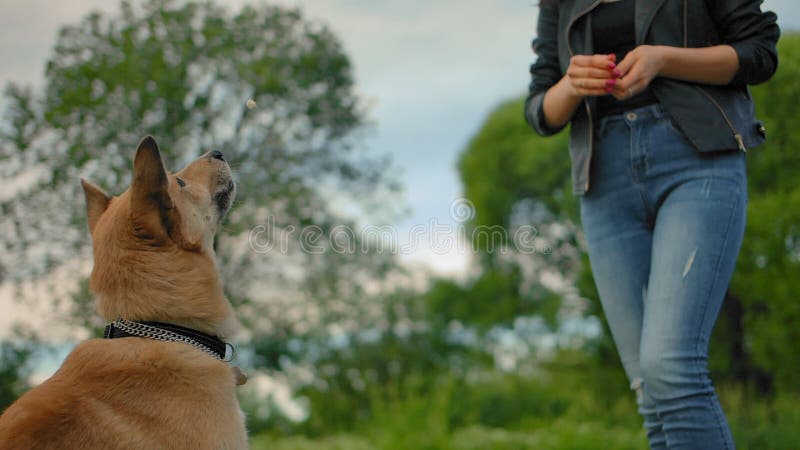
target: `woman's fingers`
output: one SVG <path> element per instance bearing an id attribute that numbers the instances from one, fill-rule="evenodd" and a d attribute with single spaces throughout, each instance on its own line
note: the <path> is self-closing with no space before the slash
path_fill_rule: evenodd
<path id="1" fill-rule="evenodd" d="M 635 49 L 626 55 L 620 63 L 616 67 L 616 69 L 623 77 L 626 76 L 636 63 L 638 58 L 638 54 Z"/>
<path id="2" fill-rule="evenodd" d="M 590 96 L 598 96 L 607 95 L 610 93 L 609 92 L 603 89 L 581 89 L 577 90 L 578 94 L 585 97 Z"/>
<path id="3" fill-rule="evenodd" d="M 640 77 L 636 77 L 632 72 L 629 76 L 622 79 L 614 86 L 613 95 L 618 99 L 623 100 L 631 97 L 643 91 L 649 84 L 646 79 Z"/>
<path id="4" fill-rule="evenodd" d="M 647 88 L 655 77 L 659 74 L 664 63 L 663 50 L 657 46 L 642 45 L 629 52 L 616 68 L 622 75 L 615 89 L 614 94 L 616 98 L 628 98 L 641 92 Z"/>
<path id="5" fill-rule="evenodd" d="M 578 95 L 585 96 L 597 96 L 612 93 L 620 73 L 616 70 L 615 59 L 615 55 L 576 55 L 571 58 L 567 73 L 573 89 Z"/>
<path id="6" fill-rule="evenodd" d="M 652 79 L 643 68 L 641 64 L 638 64 L 633 66 L 629 72 L 621 78 L 619 79 L 614 88 L 614 96 L 620 98 L 628 98 L 646 89 L 649 85 Z"/>
<path id="7" fill-rule="evenodd" d="M 574 55 L 570 61 L 570 66 L 585 67 L 592 67 L 600 69 L 611 70 L 615 68 L 616 66 L 613 55 Z"/>
<path id="8" fill-rule="evenodd" d="M 617 81 L 613 79 L 583 78 L 571 78 L 571 84 L 576 93 L 583 95 L 604 95 L 612 92 Z"/>
<path id="9" fill-rule="evenodd" d="M 573 78 L 586 78 L 609 79 L 617 78 L 618 76 L 614 69 L 601 69 L 594 67 L 584 67 L 580 66 L 574 67 L 571 66 L 567 71 L 568 75 Z"/>
<path id="10" fill-rule="evenodd" d="M 577 88 L 595 89 L 599 89 L 604 90 L 607 88 L 611 88 L 613 89 L 616 84 L 616 80 L 610 79 L 584 78 L 573 78 L 572 81 L 573 86 Z"/>

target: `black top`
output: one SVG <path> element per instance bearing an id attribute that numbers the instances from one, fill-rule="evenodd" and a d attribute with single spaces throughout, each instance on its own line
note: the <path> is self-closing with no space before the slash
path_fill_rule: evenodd
<path id="1" fill-rule="evenodd" d="M 609 3 L 601 3 L 592 11 L 591 16 L 594 47 L 594 54 L 615 54 L 617 63 L 621 62 L 629 52 L 635 48 L 635 33 L 634 20 L 635 4 L 634 0 L 621 0 Z M 610 95 L 600 96 L 597 102 L 597 113 L 598 117 L 615 114 L 649 104 L 657 102 L 657 100 L 649 88 L 631 97 L 621 101 Z"/>

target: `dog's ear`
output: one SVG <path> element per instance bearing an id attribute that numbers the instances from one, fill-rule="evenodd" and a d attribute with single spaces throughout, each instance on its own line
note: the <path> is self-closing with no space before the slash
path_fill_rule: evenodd
<path id="1" fill-rule="evenodd" d="M 153 225 L 149 231 L 161 224 L 166 213 L 173 209 L 173 203 L 168 191 L 169 185 L 169 180 L 158 145 L 153 137 L 147 135 L 139 143 L 134 160 L 133 169 L 133 179 L 131 187 L 131 210 L 135 217 L 144 222 L 139 225 Z"/>
<path id="2" fill-rule="evenodd" d="M 81 179 L 81 183 L 85 194 L 86 205 L 88 224 L 90 233 L 92 233 L 101 215 L 107 208 L 112 198 L 100 188 L 92 183 L 84 179 Z"/>

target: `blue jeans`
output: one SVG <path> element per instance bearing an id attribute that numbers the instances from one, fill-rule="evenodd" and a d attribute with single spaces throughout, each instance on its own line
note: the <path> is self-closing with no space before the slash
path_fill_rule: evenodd
<path id="1" fill-rule="evenodd" d="M 744 153 L 739 151 L 700 153 L 689 143 L 658 105 L 650 105 L 622 114 L 603 118 L 597 124 L 595 149 L 591 163 L 591 188 L 581 199 L 581 215 L 593 274 L 606 318 L 645 423 L 651 449 L 734 449 L 732 437 L 708 373 L 707 354 L 709 339 L 733 271 L 745 229 L 747 195 Z"/>

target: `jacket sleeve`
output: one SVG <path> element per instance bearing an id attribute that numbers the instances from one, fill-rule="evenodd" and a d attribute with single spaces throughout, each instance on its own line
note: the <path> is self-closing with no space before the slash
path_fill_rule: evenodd
<path id="1" fill-rule="evenodd" d="M 733 47 L 739 57 L 739 69 L 730 84 L 737 85 L 759 84 L 770 79 L 777 69 L 778 63 L 778 55 L 776 45 L 780 35 L 780 30 L 776 22 L 777 16 L 772 11 L 762 12 L 760 4 L 762 0 L 715 0 L 711 2 L 711 12 L 723 42 Z"/>
<path id="2" fill-rule="evenodd" d="M 536 38 L 532 42 L 532 48 L 537 57 L 536 61 L 530 66 L 531 82 L 529 86 L 529 93 L 525 103 L 525 118 L 529 125 L 539 134 L 543 136 L 550 136 L 562 130 L 564 126 L 554 128 L 547 125 L 544 117 L 543 106 L 544 96 L 548 89 L 558 82 L 563 76 L 560 67 L 558 57 L 558 7 L 557 2 L 542 2 L 538 17 Z"/>

